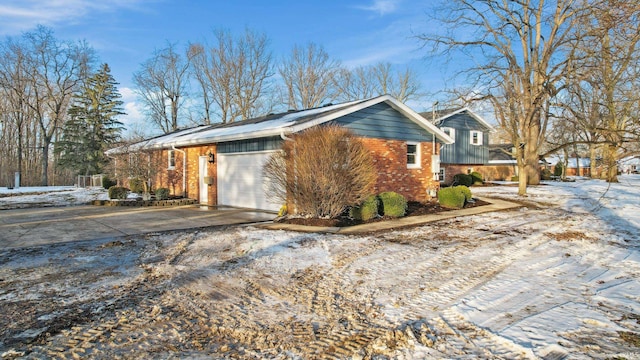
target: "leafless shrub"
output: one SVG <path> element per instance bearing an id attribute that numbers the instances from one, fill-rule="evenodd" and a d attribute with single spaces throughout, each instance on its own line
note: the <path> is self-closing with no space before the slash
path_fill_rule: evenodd
<path id="1" fill-rule="evenodd" d="M 267 184 L 270 195 L 283 203 L 289 203 L 289 212 L 311 217 L 324 218 L 334 218 L 340 215 L 347 206 L 359 204 L 368 196 L 372 194 L 377 178 L 377 174 L 370 153 L 359 139 L 347 129 L 336 126 L 324 126 L 313 128 L 293 136 L 292 141 L 285 141 L 282 151 L 273 155 L 264 166 L 264 173 L 268 180 Z"/>

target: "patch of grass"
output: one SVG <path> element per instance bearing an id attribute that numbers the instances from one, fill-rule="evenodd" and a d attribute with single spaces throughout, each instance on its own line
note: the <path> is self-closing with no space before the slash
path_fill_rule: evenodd
<path id="1" fill-rule="evenodd" d="M 590 237 L 584 233 L 579 231 L 563 231 L 565 232 L 555 233 L 550 233 L 546 232 L 545 235 L 546 235 L 553 239 L 557 241 L 568 241 L 582 239 L 588 240 Z"/>
<path id="2" fill-rule="evenodd" d="M 640 347 L 640 334 L 632 332 L 622 331 L 618 331 L 618 333 L 621 339 L 627 343 L 635 347 Z"/>

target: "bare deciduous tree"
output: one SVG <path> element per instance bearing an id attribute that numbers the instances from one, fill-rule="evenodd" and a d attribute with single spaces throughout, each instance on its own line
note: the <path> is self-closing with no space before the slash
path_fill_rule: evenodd
<path id="1" fill-rule="evenodd" d="M 596 175 L 597 157 L 603 158 L 601 176 L 610 182 L 617 182 L 617 160 L 631 152 L 637 151 L 632 145 L 637 143 L 640 137 L 637 118 L 639 101 L 638 90 L 637 64 L 640 59 L 640 52 L 638 46 L 640 42 L 640 4 L 630 0 L 595 0 L 590 2 L 590 7 L 574 28 L 576 43 L 572 44 L 574 51 L 565 91 L 560 94 L 554 107 L 562 110 L 550 137 L 553 147 L 550 152 L 560 148 L 573 148 L 575 153 L 579 147 L 588 146 L 591 162 L 591 175 Z"/>
<path id="2" fill-rule="evenodd" d="M 403 102 L 420 99 L 422 96 L 417 76 L 411 68 L 407 67 L 403 70 L 394 71 L 393 66 L 389 63 L 382 62 L 371 66 L 361 66 L 351 70 L 341 69 L 336 79 L 335 84 L 337 95 L 340 99 L 347 101 L 373 97 L 381 95 L 388 94 Z"/>
<path id="3" fill-rule="evenodd" d="M 136 92 L 140 97 L 145 105 L 147 114 L 152 121 L 166 134 L 179 128 L 179 118 L 180 110 L 187 92 L 188 70 L 190 66 L 190 52 L 186 57 L 175 51 L 176 44 L 169 44 L 166 48 L 157 50 L 152 57 L 143 63 L 140 70 L 134 74 L 133 81 L 136 87 Z"/>
<path id="4" fill-rule="evenodd" d="M 637 65 L 640 60 L 640 5 L 637 1 L 625 0 L 598 0 L 592 7 L 587 21 L 581 24 L 581 30 L 586 33 L 579 47 L 580 59 L 577 64 L 577 77 L 584 83 L 588 83 L 589 87 L 579 86 L 574 92 L 581 93 L 586 89 L 592 89 L 597 97 L 597 111 L 600 120 L 597 131 L 604 140 L 603 150 L 604 170 L 604 178 L 609 182 L 617 182 L 617 162 L 624 153 L 623 148 L 625 143 L 637 142 L 639 137 L 637 115 L 639 100 L 638 91 Z"/>
<path id="5" fill-rule="evenodd" d="M 268 90 L 269 80 L 273 74 L 272 55 L 268 48 L 268 39 L 265 35 L 246 29 L 243 36 L 235 38 L 227 31 L 219 30 L 214 31 L 215 45 L 209 48 L 201 44 L 192 44 L 189 51 L 194 59 L 194 74 L 202 90 L 205 103 L 205 121 L 211 122 L 212 105 L 215 104 L 220 115 L 220 120 L 225 123 L 248 119 L 269 112 L 273 105 L 265 98 L 265 94 Z"/>
<path id="6" fill-rule="evenodd" d="M 18 39 L 7 39 L 1 47 L 0 66 L 0 86 L 6 108 L 4 119 L 6 126 L 2 130 L 12 132 L 13 136 L 4 137 L 10 144 L 3 143 L 1 147 L 14 149 L 5 161 L 12 164 L 12 171 L 18 171 L 27 176 L 21 177 L 29 184 L 48 185 L 50 173 L 56 175 L 56 171 L 50 171 L 50 151 L 67 117 L 67 110 L 72 95 L 86 78 L 94 59 L 94 51 L 84 42 L 62 41 L 54 37 L 51 29 L 40 26 L 33 31 L 25 33 Z M 39 180 L 36 180 L 36 173 L 39 173 Z"/>
<path id="7" fill-rule="evenodd" d="M 379 93 L 375 85 L 375 80 L 370 67 L 360 66 L 351 70 L 345 68 L 341 68 L 336 78 L 335 84 L 338 94 L 338 98 L 345 101 L 370 98 L 379 95 Z"/>
<path id="8" fill-rule="evenodd" d="M 336 93 L 333 87 L 336 77 L 340 70 L 340 66 L 339 62 L 332 60 L 323 47 L 310 42 L 306 47 L 294 46 L 290 56 L 282 62 L 279 68 L 279 72 L 286 88 L 287 98 L 286 103 L 290 109 L 307 109 L 317 107 L 336 98 Z"/>
<path id="9" fill-rule="evenodd" d="M 468 0 L 451 0 L 445 14 L 436 14 L 436 20 L 441 22 L 449 32 L 445 34 L 424 34 L 418 37 L 438 55 L 468 56 L 470 60 L 468 68 L 463 72 L 473 84 L 481 99 L 492 100 L 500 125 L 510 132 L 512 142 L 516 145 L 519 174 L 519 195 L 526 195 L 527 184 L 539 184 L 539 152 L 544 143 L 548 119 L 547 115 L 548 103 L 561 89 L 571 54 L 571 47 L 567 46 L 572 40 L 574 26 L 585 7 L 580 0 L 558 0 L 549 2 L 528 0 L 514 2 L 497 0 L 478 1 Z"/>

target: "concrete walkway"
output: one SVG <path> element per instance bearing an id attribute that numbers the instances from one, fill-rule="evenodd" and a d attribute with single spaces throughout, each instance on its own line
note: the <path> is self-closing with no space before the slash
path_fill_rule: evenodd
<path id="1" fill-rule="evenodd" d="M 233 225 L 269 221 L 275 219 L 275 214 L 257 211 L 238 209 L 229 209 L 215 210 L 201 206 L 124 208 L 95 206 L 73 206 L 71 207 L 39 208 L 8 210 L 0 211 L 0 248 L 5 249 L 75 241 L 107 239 L 130 235 L 137 235 L 154 232 L 226 225 Z"/>
<path id="2" fill-rule="evenodd" d="M 484 198 L 490 205 L 420 216 L 415 216 L 348 227 L 319 227 L 274 223 L 264 223 L 274 219 L 276 214 L 242 209 L 223 209 L 215 210 L 201 206 L 121 208 L 116 207 L 84 206 L 6 210 L 0 211 L 0 249 L 16 248 L 77 241 L 105 239 L 156 232 L 253 223 L 263 223 L 257 226 L 269 229 L 288 230 L 306 232 L 349 234 L 366 233 L 419 225 L 446 219 L 520 207 L 521 205 L 494 198 Z"/>
<path id="3" fill-rule="evenodd" d="M 421 225 L 441 220 L 490 212 L 511 209 L 521 207 L 522 205 L 495 198 L 478 198 L 491 204 L 489 205 L 481 206 L 426 215 L 405 217 L 393 220 L 370 223 L 346 227 L 320 227 L 277 223 L 261 224 L 260 227 L 269 229 L 288 230 L 304 232 L 325 233 L 352 234 L 357 234 L 388 230 L 405 227 Z"/>

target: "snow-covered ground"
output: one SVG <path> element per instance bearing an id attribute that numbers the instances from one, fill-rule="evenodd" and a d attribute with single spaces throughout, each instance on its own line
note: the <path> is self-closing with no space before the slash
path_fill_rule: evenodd
<path id="1" fill-rule="evenodd" d="M 403 359 L 448 358 L 640 359 L 640 175 L 622 175 L 618 184 L 582 179 L 570 183 L 552 182 L 529 188 L 529 197 L 519 199 L 516 186 L 473 187 L 474 195 L 515 200 L 526 204 L 520 209 L 451 219 L 409 229 L 356 236 L 309 234 L 244 227 L 152 235 L 109 242 L 54 245 L 48 247 L 0 251 L 0 313 L 8 314 L 0 318 L 0 353 L 7 357 L 184 358 L 226 357 L 231 358 L 394 358 Z"/>
<path id="2" fill-rule="evenodd" d="M 80 188 L 72 186 L 51 186 L 49 187 L 22 187 L 15 189 L 9 189 L 5 187 L 0 187 L 0 210 L 35 207 L 71 206 L 87 204 L 94 200 L 108 200 L 107 190 L 100 187 L 84 188 Z M 138 194 L 129 194 L 134 198 Z"/>

